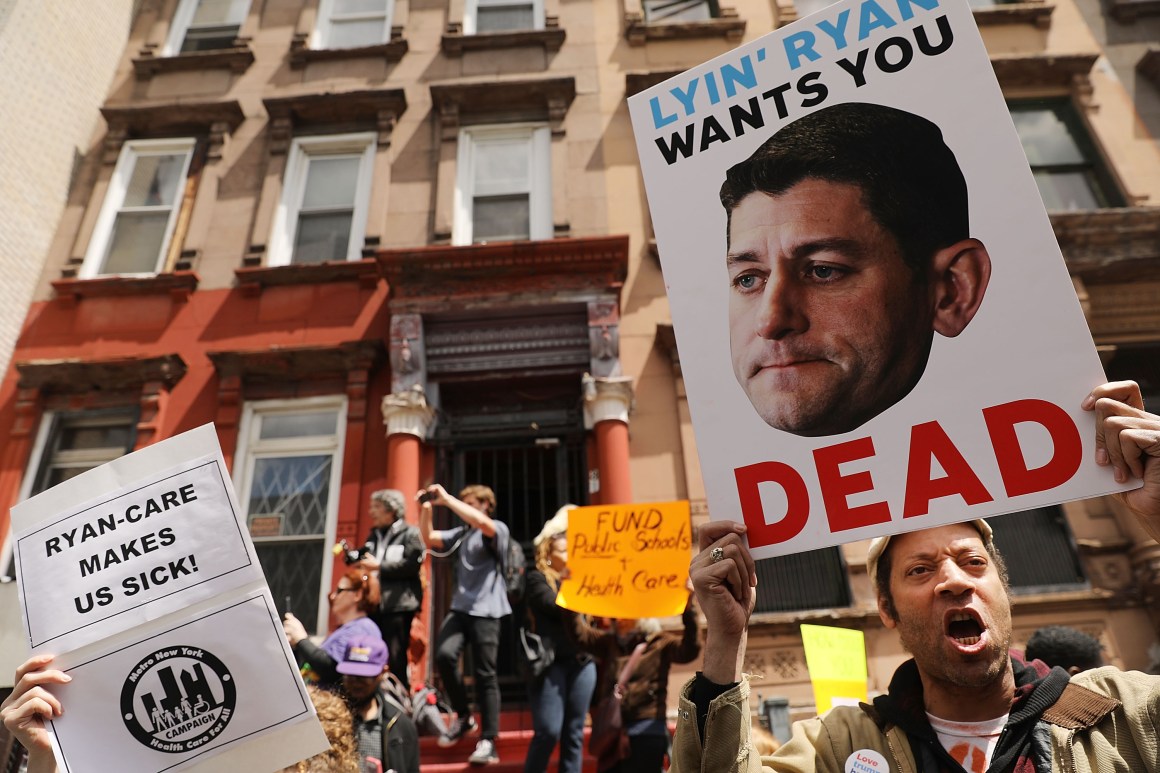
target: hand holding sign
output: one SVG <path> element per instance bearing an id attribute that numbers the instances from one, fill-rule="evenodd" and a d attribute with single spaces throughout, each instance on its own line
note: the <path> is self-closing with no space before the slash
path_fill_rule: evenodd
<path id="1" fill-rule="evenodd" d="M 1121 482 L 1137 478 L 1144 481 L 1144 486 L 1116 495 L 1120 500 L 1140 518 L 1141 524 L 1155 540 L 1160 541 L 1160 416 L 1145 412 L 1139 385 L 1131 381 L 1106 383 L 1093 390 L 1083 401 L 1082 408 L 1096 413 L 1096 462 L 1102 466 L 1112 466 L 1116 481 Z"/>
<path id="2" fill-rule="evenodd" d="M 690 564 L 690 576 L 697 598 L 706 617 L 707 638 L 702 671 L 706 678 L 718 684 L 729 684 L 738 680 L 748 622 L 755 604 L 757 579 L 754 562 L 743 540 L 746 528 L 743 524 L 726 521 L 710 522 L 701 527 L 699 535 L 700 552 Z"/>
<path id="3" fill-rule="evenodd" d="M 56 771 L 56 767 L 49 734 L 44 725 L 44 720 L 61 716 L 63 710 L 60 701 L 43 686 L 51 684 L 65 684 L 72 680 L 69 676 L 58 670 L 48 668 L 54 659 L 52 655 L 40 654 L 32 657 L 16 670 L 16 684 L 13 691 L 0 707 L 4 725 L 8 732 L 29 750 L 28 769 L 29 773 Z"/>

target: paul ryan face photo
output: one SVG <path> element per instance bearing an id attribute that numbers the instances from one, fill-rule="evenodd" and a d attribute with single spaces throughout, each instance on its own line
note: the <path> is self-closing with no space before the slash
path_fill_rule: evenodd
<path id="1" fill-rule="evenodd" d="M 720 197 L 728 215 L 726 266 L 729 284 L 729 335 L 734 374 L 758 414 L 771 427 L 804 437 L 828 436 L 853 431 L 904 398 L 921 379 L 935 333 L 951 339 L 963 331 L 978 310 L 990 278 L 990 259 L 984 244 L 968 235 L 967 184 L 937 125 L 918 116 L 881 105 L 850 103 L 819 110 L 784 127 L 746 160 L 729 169 Z"/>

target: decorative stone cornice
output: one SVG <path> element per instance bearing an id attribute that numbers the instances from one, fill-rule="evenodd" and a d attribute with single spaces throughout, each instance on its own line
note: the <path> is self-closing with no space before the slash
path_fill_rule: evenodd
<path id="1" fill-rule="evenodd" d="M 492 79 L 461 80 L 430 84 L 430 92 L 434 108 L 440 116 L 441 138 L 448 142 L 457 139 L 459 126 L 475 123 L 511 122 L 523 120 L 548 121 L 554 135 L 562 133 L 563 119 L 576 94 L 575 78 L 568 76 L 502 80 Z"/>
<path id="2" fill-rule="evenodd" d="M 263 103 L 270 118 L 271 152 L 277 154 L 287 151 L 293 130 L 303 126 L 320 127 L 341 127 L 348 132 L 353 126 L 371 128 L 378 131 L 378 143 L 380 147 L 388 147 L 395 122 L 407 107 L 404 89 L 378 89 L 319 94 L 315 93 L 264 99 Z"/>
<path id="3" fill-rule="evenodd" d="M 345 380 L 352 371 L 372 370 L 384 359 L 385 349 L 381 340 L 358 340 L 327 346 L 301 347 L 272 347 L 256 350 L 235 350 L 206 353 L 221 378 L 239 378 L 244 382 L 304 382 L 339 377 Z"/>
<path id="4" fill-rule="evenodd" d="M 245 117 L 240 105 L 236 100 L 207 102 L 171 102 L 130 106 L 102 106 L 100 111 L 108 127 L 105 140 L 103 161 L 110 164 L 116 161 L 125 140 L 154 137 L 205 136 L 209 138 L 208 158 L 219 158 L 224 136 L 237 128 Z"/>
<path id="5" fill-rule="evenodd" d="M 1160 88 L 1160 48 L 1151 45 L 1145 52 L 1137 63 L 1136 69 L 1139 73 L 1150 81 L 1155 87 Z"/>
<path id="6" fill-rule="evenodd" d="M 1160 0 L 1111 0 L 1108 4 L 1111 15 L 1118 21 L 1125 24 L 1133 24 L 1138 17 L 1160 15 Z"/>
<path id="7" fill-rule="evenodd" d="M 1160 278 L 1160 207 L 1135 207 L 1052 213 L 1050 219 L 1070 273 L 1083 279 L 1086 284 L 1102 284 Z"/>
<path id="8" fill-rule="evenodd" d="M 383 398 L 381 406 L 387 437 L 398 434 L 410 434 L 424 440 L 435 417 L 435 410 L 428 404 L 424 390 L 419 385 L 408 390 L 387 395 Z"/>
<path id="9" fill-rule="evenodd" d="M 611 236 L 481 244 L 465 246 L 437 246 L 379 251 L 376 256 L 381 274 L 389 283 L 392 306 L 425 299 L 443 301 L 457 297 L 483 298 L 493 296 L 509 299 L 520 291 L 547 294 L 565 291 L 618 291 L 627 277 L 628 257 L 628 236 Z"/>
<path id="10" fill-rule="evenodd" d="M 585 428 L 590 430 L 600 423 L 606 421 L 620 421 L 627 424 L 630 411 L 632 410 L 634 398 L 633 379 L 629 377 L 595 378 L 585 373 L 582 382 Z"/>
<path id="11" fill-rule="evenodd" d="M 630 97 L 681 73 L 681 70 L 665 70 L 659 71 L 627 72 L 625 78 L 625 97 Z"/>
<path id="12" fill-rule="evenodd" d="M 1030 24 L 1041 29 L 1049 29 L 1054 6 L 1041 1 L 1035 2 L 1014 2 L 973 9 L 973 14 L 978 26 L 993 26 L 1009 24 Z"/>
<path id="13" fill-rule="evenodd" d="M 155 357 L 127 358 L 100 360 L 37 360 L 17 362 L 15 366 L 19 374 L 19 388 L 24 389 L 35 389 L 56 394 L 87 394 L 93 392 L 111 392 L 140 391 L 144 385 L 156 382 L 166 389 L 170 389 L 183 378 L 187 370 L 186 364 L 177 353 Z"/>
<path id="14" fill-rule="evenodd" d="M 1086 97 L 1091 89 L 1089 78 L 1091 70 L 1099 57 L 1099 53 L 1077 53 L 1073 54 L 1047 55 L 997 54 L 990 57 L 992 66 L 1002 88 L 1007 89 L 1026 87 L 1056 87 L 1076 90 L 1081 97 Z"/>

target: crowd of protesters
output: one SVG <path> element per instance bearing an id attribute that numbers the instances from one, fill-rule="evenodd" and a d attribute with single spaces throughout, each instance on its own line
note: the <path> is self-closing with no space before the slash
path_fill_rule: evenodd
<path id="1" fill-rule="evenodd" d="M 980 770 L 1050 773 L 1060 769 L 1060 755 L 1084 762 L 1084 769 L 1159 771 L 1155 718 L 1160 715 L 1160 677 L 1106 668 L 1098 639 L 1054 625 L 1035 633 L 1023 654 L 1011 649 L 1011 611 L 1005 569 L 988 524 L 982 520 L 877 538 L 869 545 L 868 566 L 884 627 L 897 631 L 912 659 L 898 668 L 887 694 L 859 707 L 843 706 L 794 726 L 792 739 L 780 746 L 750 722 L 748 680 L 740 671 L 757 577 L 741 523 L 713 522 L 702 528 L 690 571 L 690 595 L 679 630 L 664 630 L 657 620 L 592 620 L 556 605 L 561 582 L 568 576 L 568 512 L 567 505 L 547 521 L 534 543 L 534 567 L 526 575 L 526 623 L 554 654 L 551 664 L 528 685 L 534 728 L 524 770 L 543 773 L 557 744 L 560 773 L 580 773 L 587 714 L 593 717 L 590 751 L 600 772 L 660 773 L 668 760 L 671 771 L 801 771 L 848 769 L 855 753 L 898 769 L 934 772 Z M 448 748 L 478 731 L 480 737 L 468 761 L 479 766 L 498 762 L 499 685 L 496 671 L 501 619 L 512 613 L 501 570 L 511 534 L 496 512 L 496 497 L 486 485 L 470 485 L 454 497 L 438 484 L 420 490 L 418 528 L 405 524 L 403 494 L 389 489 L 372 494 L 373 531 L 355 564 L 339 577 L 329 601 L 337 629 L 317 644 L 291 613 L 284 620 L 286 637 L 311 685 L 309 691 L 332 748 L 285 770 L 418 773 L 419 737 L 408 711 L 385 691 L 385 679 L 409 685 L 406 663 L 409 625 L 423 598 L 416 581 L 425 551 L 454 561 L 455 585 L 450 610 L 438 629 L 435 663 L 455 717 L 437 741 Z M 1137 385 L 1126 382 L 1099 387 L 1082 404 L 1097 413 L 1097 462 L 1116 467 L 1118 479 L 1143 478 L 1143 487 L 1119 496 L 1153 537 L 1160 535 L 1160 417 L 1144 412 Z M 43 719 L 59 716 L 63 707 L 51 688 L 72 680 L 39 654 L 17 669 L 15 689 L 2 706 L 4 726 L 30 750 L 28 773 L 57 770 Z M 669 667 L 702 657 L 697 601 L 708 624 L 702 668 L 679 694 L 675 737 L 670 735 L 667 719 Z M 469 646 L 481 726 L 475 723 L 459 660 Z M 460 522 L 447 530 L 433 528 L 432 507 L 445 506 Z M 605 710 L 613 711 L 611 742 L 603 736 Z"/>

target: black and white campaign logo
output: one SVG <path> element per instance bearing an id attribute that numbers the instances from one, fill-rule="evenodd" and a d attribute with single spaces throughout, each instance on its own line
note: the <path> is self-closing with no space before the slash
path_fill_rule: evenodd
<path id="1" fill-rule="evenodd" d="M 201 648 L 174 646 L 158 650 L 140 661 L 129 674 L 122 689 L 120 704 L 122 719 L 132 735 L 145 746 L 162 752 L 179 753 L 201 748 L 222 733 L 234 714 L 236 703 L 236 685 L 228 669 L 217 657 Z"/>

